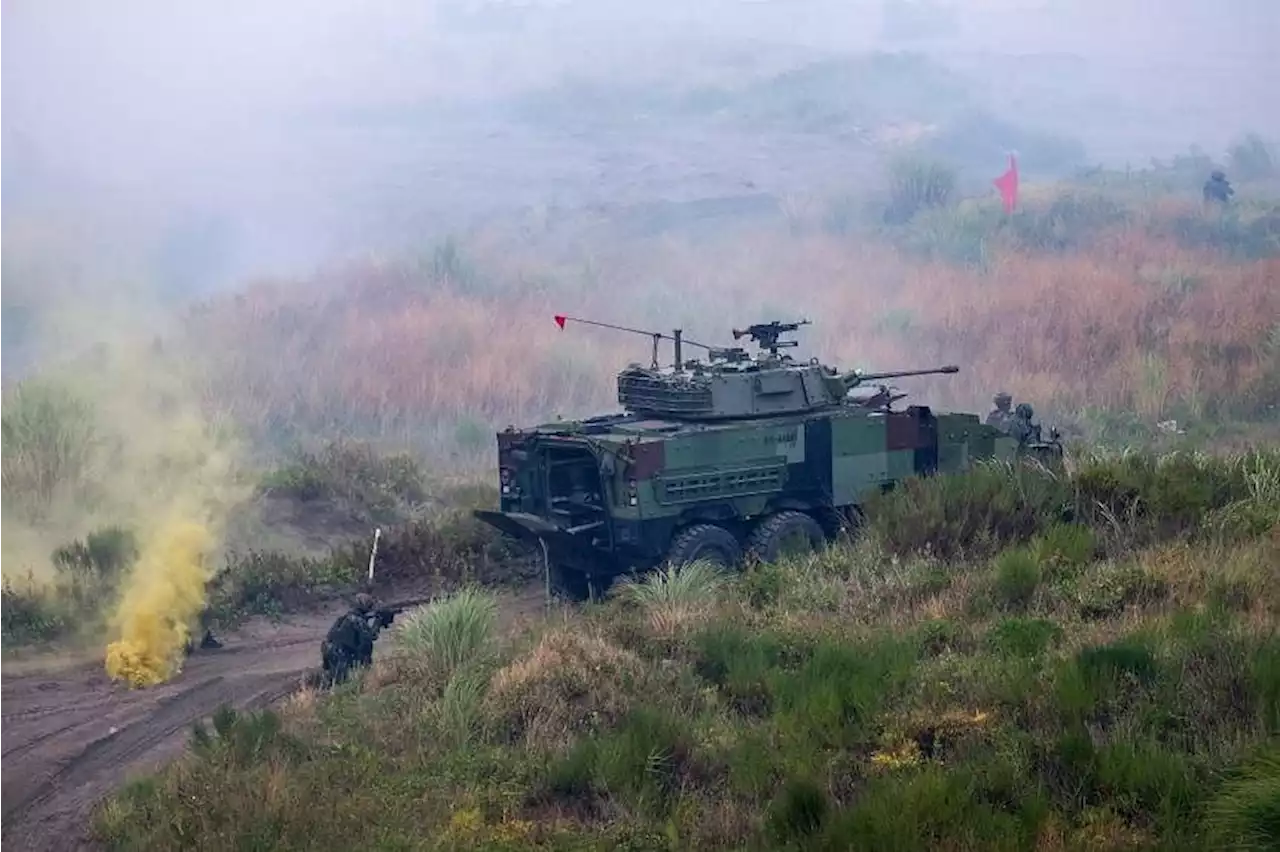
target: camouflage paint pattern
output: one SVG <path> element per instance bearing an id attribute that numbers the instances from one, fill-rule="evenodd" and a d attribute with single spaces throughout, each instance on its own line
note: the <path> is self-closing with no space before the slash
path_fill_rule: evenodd
<path id="1" fill-rule="evenodd" d="M 1031 446 L 968 413 L 936 413 L 924 405 L 893 411 L 892 402 L 904 396 L 881 384 L 870 397 L 856 398 L 869 383 L 897 377 L 955 373 L 958 366 L 880 373 L 840 372 L 814 358 L 802 363 L 777 352 L 795 343 L 777 338 L 801 325 L 772 322 L 733 332 L 735 339 L 749 335 L 766 351 L 754 358 L 739 348 L 708 349 L 708 361 L 681 361 L 678 331 L 675 361 L 668 367 L 630 365 L 616 376 L 621 413 L 497 434 L 501 497 L 500 511 L 478 511 L 476 517 L 513 536 L 542 544 L 550 569 L 604 579 L 634 568 L 643 569 L 709 547 L 737 558 L 745 545 L 779 541 L 784 526 L 815 536 L 815 522 L 829 538 L 843 522 L 853 520 L 867 497 L 911 476 L 963 471 L 979 459 L 1012 459 L 1027 452 L 1060 458 L 1060 445 L 1052 442 Z"/>
<path id="2" fill-rule="evenodd" d="M 615 415 L 572 424 L 556 424 L 498 434 L 502 489 L 500 513 L 479 513 L 483 519 L 520 538 L 544 537 L 556 558 L 599 576 L 660 562 L 677 530 L 699 521 L 713 522 L 742 533 L 753 521 L 785 507 L 810 512 L 855 510 L 870 495 L 910 476 L 963 471 L 980 459 L 1013 459 L 1019 453 L 1018 441 L 967 413 L 934 414 L 928 407 L 913 406 L 901 411 L 876 412 L 850 407 L 844 410 L 723 423 L 688 423 Z M 577 533 L 571 508 L 560 518 L 550 498 L 558 493 L 550 476 L 557 462 L 572 463 L 575 458 L 597 476 L 598 506 L 594 528 Z"/>

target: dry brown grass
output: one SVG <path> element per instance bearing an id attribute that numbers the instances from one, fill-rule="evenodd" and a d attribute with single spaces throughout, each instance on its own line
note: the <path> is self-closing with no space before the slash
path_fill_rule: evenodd
<path id="1" fill-rule="evenodd" d="M 642 327 L 684 326 L 689 337 L 723 343 L 730 327 L 780 312 L 808 314 L 819 322 L 802 337 L 805 348 L 849 368 L 915 367 L 955 361 L 963 370 L 954 378 L 911 381 L 911 391 L 942 405 L 984 406 L 998 387 L 1057 412 L 1092 407 L 1132 410 L 1153 421 L 1175 410 L 1205 413 L 1227 403 L 1243 409 L 1260 403 L 1267 371 L 1275 369 L 1274 334 L 1280 311 L 1280 259 L 1238 261 L 1176 245 L 1137 224 L 1105 234 L 1090 250 L 1048 254 L 1005 251 L 980 270 L 911 260 L 887 246 L 822 235 L 795 236 L 773 229 L 700 241 L 667 238 L 593 247 L 590 257 L 521 249 L 515 238 L 479 237 L 471 250 L 483 263 L 479 284 L 437 277 L 430 271 L 374 263 L 295 285 L 260 285 L 241 296 L 213 303 L 192 320 L 193 336 L 216 348 L 217 357 L 208 392 L 246 421 L 286 423 L 330 431 L 346 427 L 381 436 L 454 442 L 459 421 L 475 421 L 483 430 L 529 419 L 581 415 L 616 406 L 612 374 L 631 360 L 648 360 L 643 339 L 579 326 L 559 332 L 550 316 L 564 312 Z"/>
<path id="2" fill-rule="evenodd" d="M 600 635 L 562 626 L 549 630 L 532 650 L 495 673 L 485 698 L 486 712 L 500 730 L 508 731 L 511 738 L 539 750 L 557 749 L 583 733 L 604 729 L 617 723 L 631 706 L 645 675 L 645 666 L 635 654 L 613 644 Z"/>

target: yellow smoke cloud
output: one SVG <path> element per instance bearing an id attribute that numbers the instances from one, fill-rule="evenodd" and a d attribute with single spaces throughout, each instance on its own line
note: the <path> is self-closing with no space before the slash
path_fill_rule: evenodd
<path id="1" fill-rule="evenodd" d="M 123 526 L 136 535 L 139 557 L 83 626 L 88 638 L 105 643 L 105 666 L 111 676 L 139 685 L 159 683 L 180 671 L 186 637 L 205 604 L 207 581 L 221 558 L 228 517 L 251 492 L 239 464 L 241 446 L 217 418 L 218 407 L 204 382 L 203 359 L 219 357 L 218 346 L 190 338 L 179 311 L 154 292 L 148 275 L 156 246 L 145 228 L 109 229 L 95 216 L 22 216 L 6 224 L 6 307 L 21 306 L 33 317 L 23 347 L 36 375 L 26 399 L 5 388 L 3 578 L 8 582 L 31 582 L 54 594 L 64 578 L 51 559 L 52 550 L 108 526 Z"/>
<path id="2" fill-rule="evenodd" d="M 204 526 L 179 517 L 165 519 L 146 539 L 118 608 L 116 629 L 121 637 L 107 646 L 105 660 L 106 670 L 113 679 L 124 680 L 135 686 L 148 686 L 164 682 L 180 671 L 191 622 L 197 617 L 205 603 L 206 561 L 215 540 Z"/>
<path id="3" fill-rule="evenodd" d="M 136 686 L 155 685 L 180 672 L 190 631 L 206 604 L 206 586 L 212 575 L 225 522 L 233 505 L 248 494 L 244 483 L 237 479 L 233 444 L 213 427 L 195 400 L 188 372 L 157 369 L 159 363 L 172 367 L 173 361 L 159 359 L 154 354 L 144 362 L 151 368 L 127 371 L 147 379 L 136 394 L 114 395 L 111 417 L 117 421 L 134 420 L 131 438 L 119 447 L 119 455 L 134 478 L 132 482 L 119 479 L 114 502 L 132 504 L 141 534 L 139 558 L 127 576 L 112 622 L 112 640 L 106 648 L 105 664 L 108 674 Z M 137 404 L 145 405 L 156 416 L 137 419 Z"/>

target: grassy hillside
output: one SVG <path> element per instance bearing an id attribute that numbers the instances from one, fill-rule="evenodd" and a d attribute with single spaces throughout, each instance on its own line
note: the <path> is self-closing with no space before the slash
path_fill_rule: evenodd
<path id="1" fill-rule="evenodd" d="M 165 505 L 192 482 L 218 488 L 223 547 L 210 574 L 253 593 L 230 592 L 226 612 L 273 611 L 298 583 L 322 592 L 350 581 L 373 526 L 414 524 L 431 549 L 456 535 L 440 511 L 493 498 L 473 492 L 491 476 L 493 432 L 507 425 L 614 410 L 613 376 L 623 364 L 648 358 L 647 339 L 579 326 L 558 330 L 550 316 L 563 312 L 644 328 L 682 327 L 692 339 L 724 343 L 730 328 L 761 319 L 811 317 L 798 354 L 870 370 L 960 363 L 958 376 L 904 381 L 913 401 L 982 412 L 996 390 L 1007 389 L 1078 443 L 1221 449 L 1280 438 L 1280 213 L 1266 198 L 1273 169 L 1257 168 L 1231 211 L 1206 210 L 1190 198 L 1199 160 L 1132 174 L 1095 173 L 1070 184 L 1026 187 L 1023 208 L 1007 218 L 991 198 L 963 198 L 948 165 L 907 156 L 886 168 L 884 188 L 858 197 L 785 198 L 781 218 L 719 219 L 709 228 L 636 233 L 606 219 L 544 211 L 460 236 L 406 258 L 354 262 L 303 281 L 262 282 L 198 305 L 153 343 L 118 341 L 44 370 L 5 390 L 4 512 L 10 535 L 5 541 L 6 640 L 95 633 L 99 626 L 74 601 L 110 600 L 117 581 L 71 576 L 53 552 L 116 526 L 137 532 L 148 505 Z M 466 561 L 446 555 L 425 560 L 461 577 Z M 495 546 L 465 528 L 468 555 Z M 76 592 L 90 581 L 102 594 Z"/>
<path id="2" fill-rule="evenodd" d="M 954 378 L 910 381 L 913 397 L 982 411 L 1000 388 L 1093 439 L 1145 439 L 1166 419 L 1208 431 L 1232 422 L 1275 422 L 1280 370 L 1280 217 L 1266 207 L 1221 216 L 1188 201 L 1131 202 L 1099 190 L 1031 191 L 1025 208 L 1007 221 L 991 202 L 970 201 L 920 212 L 904 224 L 872 230 L 831 220 L 831 208 L 797 208 L 790 229 L 771 225 L 732 227 L 716 235 L 622 239 L 570 221 L 528 233 L 492 230 L 440 246 L 418 262 L 363 265 L 322 280 L 252 289 L 241 298 L 212 304 L 192 321 L 192 336 L 220 347 L 210 392 L 263 441 L 289 442 L 340 431 L 429 451 L 434 463 L 457 469 L 486 464 L 491 432 L 510 424 L 614 409 L 613 373 L 631 360 L 648 360 L 648 342 L 640 337 L 578 327 L 559 332 L 550 316 L 564 313 L 644 328 L 683 327 L 690 338 L 724 344 L 731 328 L 764 318 L 813 317 L 818 323 L 801 334 L 803 350 L 850 368 L 886 369 L 958 362 L 963 370 Z"/>
<path id="3" fill-rule="evenodd" d="M 482 590 L 465 591 L 413 613 L 384 641 L 375 668 L 330 695 L 303 691 L 280 710 L 240 718 L 224 713 L 194 734 L 192 754 L 155 778 L 138 781 L 100 808 L 95 826 L 114 849 L 380 848 L 393 849 L 1262 849 L 1279 843 L 1280 715 L 1280 596 L 1280 456 L 1270 452 L 1230 458 L 1137 455 L 1077 459 L 1065 480 L 1026 469 L 984 467 L 967 476 L 914 482 L 870 507 L 867 534 L 814 557 L 720 577 L 697 565 L 618 588 L 614 599 L 515 635 L 495 635 L 493 603 Z"/>

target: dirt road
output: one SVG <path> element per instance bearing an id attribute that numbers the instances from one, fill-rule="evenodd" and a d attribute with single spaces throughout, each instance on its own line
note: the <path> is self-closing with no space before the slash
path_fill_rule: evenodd
<path id="1" fill-rule="evenodd" d="M 88 819 L 93 805 L 132 776 L 155 768 L 183 753 L 193 722 L 207 717 L 225 702 L 243 710 L 266 706 L 300 687 L 306 674 L 318 666 L 319 642 L 343 605 L 338 601 L 317 612 L 287 617 L 278 623 L 256 622 L 222 636 L 223 648 L 193 653 L 179 676 L 158 687 L 132 690 L 107 678 L 100 659 L 55 669 L 25 664 L 20 673 L 5 673 L 2 684 L 3 819 L 0 828 L 3 844 L 30 852 L 94 848 L 87 837 Z M 540 589 L 501 595 L 501 617 L 505 630 L 540 613 L 543 599 Z"/>

